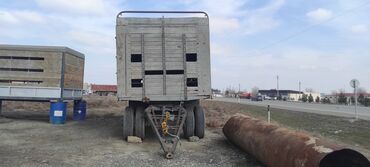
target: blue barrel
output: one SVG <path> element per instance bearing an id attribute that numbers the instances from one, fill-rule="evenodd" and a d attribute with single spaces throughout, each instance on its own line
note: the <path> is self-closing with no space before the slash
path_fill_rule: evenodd
<path id="1" fill-rule="evenodd" d="M 66 120 L 67 110 L 67 102 L 51 102 L 50 109 L 50 123 L 55 124 L 64 124 Z"/>
<path id="2" fill-rule="evenodd" d="M 74 101 L 73 114 L 73 120 L 77 121 L 81 121 L 85 120 L 86 116 L 86 105 L 87 107 L 86 101 L 82 100 L 77 100 L 79 101 Z"/>

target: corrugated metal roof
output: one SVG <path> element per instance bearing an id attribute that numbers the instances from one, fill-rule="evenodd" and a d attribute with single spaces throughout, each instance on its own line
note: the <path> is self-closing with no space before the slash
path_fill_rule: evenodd
<path id="1" fill-rule="evenodd" d="M 99 85 L 93 84 L 91 85 L 91 89 L 94 93 L 94 91 L 100 91 L 113 92 L 117 92 L 117 85 Z"/>

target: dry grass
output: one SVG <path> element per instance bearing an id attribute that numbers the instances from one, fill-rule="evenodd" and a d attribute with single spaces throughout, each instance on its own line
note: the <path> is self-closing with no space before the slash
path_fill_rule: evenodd
<path id="1" fill-rule="evenodd" d="M 127 105 L 127 102 L 119 101 L 118 101 L 117 97 L 113 96 L 87 96 L 83 98 L 87 101 L 88 112 L 90 112 L 88 114 L 92 116 L 115 116 L 122 115 L 122 113 L 124 109 Z"/>
<path id="2" fill-rule="evenodd" d="M 205 110 L 206 119 L 206 123 L 207 127 L 219 128 L 223 126 L 230 117 L 237 113 L 241 113 L 249 115 L 251 114 L 244 112 L 243 111 L 249 108 L 245 105 L 232 103 L 216 101 L 203 100 L 202 102 L 201 100 L 201 105 L 203 106 L 206 111 Z"/>
<path id="3" fill-rule="evenodd" d="M 370 121 L 365 121 L 363 120 L 352 123 L 349 122 L 347 118 L 299 112 L 277 109 L 273 109 L 272 117 L 272 121 L 277 124 L 293 129 L 308 132 L 312 134 L 316 134 L 352 145 L 358 146 L 366 149 L 370 149 L 370 135 L 369 131 L 370 125 Z M 241 113 L 264 120 L 266 120 L 266 108 L 262 107 L 252 106 L 234 103 L 206 100 L 202 100 L 201 104 L 205 109 L 207 127 L 220 128 L 225 124 L 230 117 L 237 113 Z M 87 96 L 83 98 L 87 101 L 88 107 L 87 105 L 88 118 L 117 116 L 121 116 L 123 110 L 127 104 L 126 102 L 117 101 L 117 98 L 112 96 Z M 17 117 L 21 117 L 25 116 L 25 118 L 34 117 L 48 117 L 49 103 L 19 102 L 8 102 L 4 102 L 4 114 L 10 116 Z M 73 103 L 69 103 L 68 108 L 69 115 L 71 115 Z"/>
<path id="4" fill-rule="evenodd" d="M 354 122 L 350 122 L 348 118 L 302 112 L 271 108 L 271 118 L 273 123 L 294 130 L 302 131 L 312 135 L 344 143 L 351 147 L 357 147 L 354 149 L 362 149 L 366 152 L 370 152 L 370 121 L 362 120 Z M 266 107 L 253 106 L 241 104 L 224 102 L 204 100 L 202 104 L 206 110 L 206 122 L 208 127 L 222 127 L 231 116 L 237 113 L 245 114 L 263 120 L 267 120 L 267 111 Z"/>
<path id="5" fill-rule="evenodd" d="M 207 127 L 218 128 L 223 127 L 227 120 L 233 115 L 241 111 L 243 107 L 237 104 L 236 104 L 221 102 L 217 102 L 205 100 L 200 102 L 203 107 L 204 107 L 205 111 L 206 119 L 206 123 Z"/>
<path id="6" fill-rule="evenodd" d="M 122 114 L 122 112 L 126 105 L 126 102 L 118 101 L 116 97 L 112 96 L 84 96 L 84 100 L 88 101 L 87 102 L 87 108 L 88 116 L 90 117 L 113 116 Z M 50 103 L 48 102 L 34 102 L 12 101 L 4 101 L 3 103 L 3 107 L 4 111 L 15 112 L 24 112 L 42 114 L 48 114 L 49 109 L 50 107 Z M 68 105 L 68 110 L 69 114 L 72 111 L 73 103 L 74 102 L 69 102 Z"/>
<path id="7" fill-rule="evenodd" d="M 205 108 L 206 120 L 206 125 L 209 127 L 222 127 L 230 117 L 236 113 L 243 111 L 246 107 L 243 105 L 224 102 L 218 102 L 205 100 L 201 101 L 201 105 Z M 118 101 L 115 96 L 100 96 L 91 95 L 87 96 L 84 96 L 84 98 L 87 102 L 87 107 L 88 117 L 117 116 L 121 115 L 123 110 L 127 106 L 127 102 Z M 47 115 L 49 110 L 49 102 L 33 102 L 11 101 L 6 101 L 3 103 L 4 111 L 21 112 L 18 114 L 22 114 L 25 112 L 30 113 L 34 113 Z M 68 112 L 72 112 L 73 102 L 68 102 Z"/>

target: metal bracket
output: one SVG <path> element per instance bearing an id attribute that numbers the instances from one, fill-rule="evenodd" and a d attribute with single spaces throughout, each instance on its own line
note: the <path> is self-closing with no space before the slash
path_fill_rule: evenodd
<path id="1" fill-rule="evenodd" d="M 158 139 L 167 159 L 172 159 L 178 143 L 180 141 L 180 137 L 179 136 L 182 130 L 182 128 L 185 122 L 186 116 L 186 111 L 181 105 L 173 106 L 165 106 L 167 105 L 159 106 L 155 106 L 151 105 L 145 109 L 145 112 L 150 124 L 154 131 Z M 164 133 L 162 130 L 162 126 L 161 126 L 163 121 L 166 116 L 166 112 L 169 112 L 171 115 L 169 120 L 165 120 L 168 127 L 168 133 Z"/>

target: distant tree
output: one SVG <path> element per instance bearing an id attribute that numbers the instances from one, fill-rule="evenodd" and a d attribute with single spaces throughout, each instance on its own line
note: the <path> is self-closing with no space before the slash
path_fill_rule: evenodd
<path id="1" fill-rule="evenodd" d="M 367 107 L 370 106 L 370 98 L 364 98 L 363 105 Z"/>
<path id="2" fill-rule="evenodd" d="M 329 98 L 326 97 L 321 99 L 321 103 L 326 104 L 330 104 L 331 103 Z"/>
<path id="3" fill-rule="evenodd" d="M 230 93 L 230 91 L 228 90 L 225 91 L 225 96 L 228 97 L 229 97 Z"/>
<path id="4" fill-rule="evenodd" d="M 225 91 L 225 96 L 230 97 L 236 97 L 237 93 L 237 91 L 233 88 L 227 88 Z"/>
<path id="5" fill-rule="evenodd" d="M 319 103 L 320 101 L 320 97 L 318 95 L 315 100 L 316 103 Z"/>
<path id="6" fill-rule="evenodd" d="M 364 94 L 360 94 L 358 97 L 357 101 L 359 101 L 357 102 L 361 104 L 364 105 L 364 101 L 365 99 Z"/>
<path id="7" fill-rule="evenodd" d="M 350 99 L 351 104 L 354 104 L 355 102 L 355 97 L 353 96 L 351 96 Z"/>
<path id="8" fill-rule="evenodd" d="M 308 101 L 308 97 L 307 94 L 303 94 L 302 97 L 302 102 L 307 102 Z"/>
<path id="9" fill-rule="evenodd" d="M 340 94 L 339 92 L 338 99 L 338 103 L 341 104 L 347 104 L 347 98 L 346 98 L 344 93 L 342 91 Z"/>
<path id="10" fill-rule="evenodd" d="M 277 98 L 277 100 L 282 100 L 282 96 L 280 94 Z"/>
<path id="11" fill-rule="evenodd" d="M 311 103 L 314 101 L 312 94 L 309 94 L 308 98 L 308 102 Z"/>

